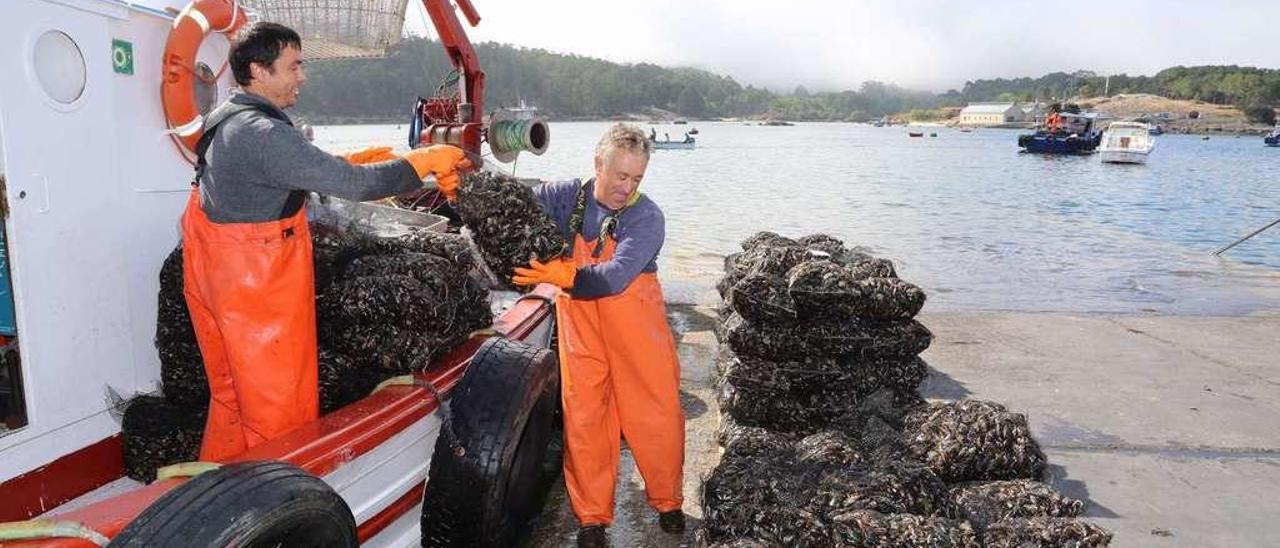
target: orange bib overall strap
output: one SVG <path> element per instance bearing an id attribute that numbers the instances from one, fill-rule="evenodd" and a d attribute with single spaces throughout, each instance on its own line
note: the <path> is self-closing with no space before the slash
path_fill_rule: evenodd
<path id="1" fill-rule="evenodd" d="M 674 339 L 667 322 L 663 293 L 655 273 L 640 273 L 621 294 L 595 299 L 574 299 L 563 291 L 556 298 L 565 431 L 565 481 L 573 510 L 582 525 L 609 524 L 613 521 L 614 491 L 620 457 L 620 437 L 625 437 L 644 481 L 649 504 L 661 513 L 682 507 L 682 473 L 684 450 L 684 418 L 678 395 L 680 374 Z M 616 243 L 608 238 L 599 257 L 592 257 L 597 242 L 589 242 L 575 234 L 573 260 L 579 268 L 610 260 Z"/>
<path id="2" fill-rule="evenodd" d="M 209 379 L 211 400 L 200 456 L 205 461 L 220 461 L 318 418 L 317 342 L 312 243 L 304 208 L 282 220 L 257 223 L 211 223 L 200 205 L 200 189 L 193 188 L 182 221 L 185 295 Z"/>

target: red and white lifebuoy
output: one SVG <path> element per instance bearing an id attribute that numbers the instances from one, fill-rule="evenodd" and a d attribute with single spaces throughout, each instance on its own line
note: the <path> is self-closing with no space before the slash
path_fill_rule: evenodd
<path id="1" fill-rule="evenodd" d="M 166 120 L 170 131 L 178 142 L 182 143 L 188 151 L 192 151 L 201 134 L 203 118 L 198 109 L 193 81 L 197 78 L 195 64 L 201 43 L 211 31 L 229 36 L 238 30 L 248 19 L 238 0 L 193 0 L 175 18 L 165 46 L 163 62 L 161 98 Z"/>

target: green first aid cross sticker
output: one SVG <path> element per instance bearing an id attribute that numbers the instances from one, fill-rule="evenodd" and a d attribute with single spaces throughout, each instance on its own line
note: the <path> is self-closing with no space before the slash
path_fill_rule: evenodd
<path id="1" fill-rule="evenodd" d="M 113 68 L 116 73 L 130 75 L 134 74 L 134 63 L 132 46 L 131 42 L 117 39 L 112 39 L 112 51 L 111 55 Z"/>

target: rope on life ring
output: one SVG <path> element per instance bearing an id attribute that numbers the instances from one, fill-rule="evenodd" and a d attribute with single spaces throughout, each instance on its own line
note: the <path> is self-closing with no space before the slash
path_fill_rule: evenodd
<path id="1" fill-rule="evenodd" d="M 201 134 L 204 119 L 198 108 L 193 80 L 209 81 L 194 68 L 200 46 L 206 36 L 212 32 L 229 35 L 237 31 L 248 19 L 238 0 L 194 0 L 176 15 L 166 42 L 162 64 L 161 100 L 170 136 L 184 149 L 184 156 L 189 158 Z"/>

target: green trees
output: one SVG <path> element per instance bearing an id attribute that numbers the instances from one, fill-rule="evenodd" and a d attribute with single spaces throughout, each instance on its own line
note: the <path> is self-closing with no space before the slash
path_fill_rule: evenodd
<path id="1" fill-rule="evenodd" d="M 1250 122 L 1272 125 L 1276 124 L 1276 116 L 1273 108 L 1265 105 L 1254 104 L 1240 108 Z"/>
<path id="2" fill-rule="evenodd" d="M 664 68 L 649 63 L 621 64 L 575 55 L 567 55 L 485 42 L 475 47 L 486 74 L 486 105 L 490 108 L 516 105 L 523 99 L 553 117 L 562 119 L 614 117 L 659 108 L 690 117 L 771 117 L 799 120 L 841 120 L 877 117 L 913 107 L 930 108 L 940 103 L 937 96 L 876 82 L 865 83 L 859 91 L 815 93 L 799 85 L 791 96 L 749 86 L 743 87 L 731 78 L 692 68 Z M 430 96 L 452 69 L 437 42 L 413 37 L 400 43 L 385 59 L 368 60 L 316 61 L 308 64 L 309 81 L 299 101 L 298 112 L 317 123 L 377 120 L 407 120 L 408 110 L 418 96 Z"/>
<path id="3" fill-rule="evenodd" d="M 485 42 L 475 46 L 486 74 L 486 105 L 491 109 L 527 101 L 553 118 L 568 119 L 620 117 L 629 114 L 645 115 L 653 107 L 689 117 L 767 117 L 791 120 L 864 121 L 916 109 L 959 107 L 974 101 L 1060 101 L 1076 96 L 1090 97 L 1108 93 L 1152 93 L 1179 99 L 1192 99 L 1221 104 L 1249 105 L 1260 121 L 1280 102 L 1280 70 L 1230 66 L 1170 67 L 1153 76 L 1099 75 L 1090 71 L 1056 72 L 1036 78 L 989 79 L 966 82 L 962 89 L 939 94 L 907 90 L 891 84 L 867 80 L 857 90 L 815 91 L 798 84 L 789 95 L 738 83 L 732 78 L 692 68 L 666 68 L 647 63 L 619 64 L 598 59 Z M 315 123 L 405 120 L 416 97 L 433 95 L 438 84 L 453 70 L 439 45 L 422 37 L 403 40 L 385 59 L 308 62 L 309 81 L 297 109 Z"/>

